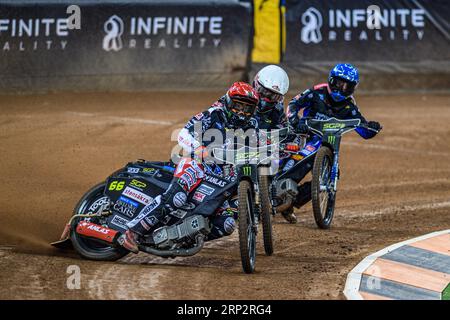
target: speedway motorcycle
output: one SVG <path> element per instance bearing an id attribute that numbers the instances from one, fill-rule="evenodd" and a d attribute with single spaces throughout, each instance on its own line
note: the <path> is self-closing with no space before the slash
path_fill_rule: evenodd
<path id="1" fill-rule="evenodd" d="M 312 167 L 311 198 L 315 221 L 318 227 L 322 229 L 329 229 L 333 220 L 337 189 L 337 183 L 339 179 L 339 166 L 340 146 L 341 140 L 343 135 L 360 127 L 373 131 L 377 131 L 362 124 L 360 119 L 354 119 L 340 120 L 333 117 L 325 120 L 307 119 L 306 124 L 311 132 L 315 134 L 320 138 L 315 152 L 311 152 L 306 156 L 290 155 L 293 157 L 300 157 L 299 161 L 291 168 L 284 172 L 278 172 L 274 177 L 271 184 L 271 190 L 270 195 L 274 213 L 283 211 L 293 207 L 299 194 L 298 182 L 295 177 L 297 172 L 302 166 L 309 165 L 313 158 Z M 303 142 L 300 151 L 304 145 L 305 135 L 297 135 Z"/>
<path id="2" fill-rule="evenodd" d="M 232 152 L 233 156 L 224 156 L 220 149 L 214 149 L 216 158 L 229 163 L 234 174 L 226 176 L 215 174 L 212 170 L 208 170 L 203 181 L 189 196 L 185 205 L 170 214 L 180 218 L 177 222 L 161 227 L 143 237 L 139 246 L 140 251 L 162 257 L 193 256 L 201 250 L 210 231 L 210 218 L 226 200 L 231 200 L 237 193 L 239 205 L 239 240 L 243 270 L 247 273 L 251 273 L 255 270 L 256 247 L 256 235 L 260 218 L 259 179 L 258 168 L 262 162 L 257 160 L 261 148 L 242 147 Z M 65 228 L 60 240 L 51 244 L 59 248 L 73 247 L 82 257 L 93 260 L 110 261 L 118 260 L 130 252 L 117 244 L 117 238 L 127 229 L 126 224 L 144 210 L 151 210 L 158 205 L 163 192 L 168 189 L 176 166 L 171 162 L 152 162 L 140 160 L 131 163 L 113 173 L 103 182 L 95 186 L 84 195 L 75 207 L 73 215 Z"/>
<path id="3" fill-rule="evenodd" d="M 233 150 L 213 149 L 215 158 L 226 163 L 232 164 L 236 170 L 238 178 L 238 210 L 239 214 L 238 223 L 240 251 L 242 266 L 245 273 L 253 273 L 255 269 L 256 251 L 256 245 L 259 223 L 262 222 L 264 246 L 266 255 L 271 255 L 273 252 L 273 244 L 270 202 L 266 196 L 269 192 L 268 189 L 269 185 L 267 177 L 272 160 L 276 159 L 278 154 L 278 149 L 275 144 L 255 148 L 243 146 Z"/>

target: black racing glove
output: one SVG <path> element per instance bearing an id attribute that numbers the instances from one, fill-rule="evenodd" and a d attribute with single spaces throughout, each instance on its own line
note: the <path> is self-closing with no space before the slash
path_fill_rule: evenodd
<path id="1" fill-rule="evenodd" d="M 302 123 L 299 123 L 296 128 L 296 133 L 301 134 L 307 134 L 309 132 L 309 128 L 306 124 Z"/>
<path id="2" fill-rule="evenodd" d="M 382 127 L 379 122 L 373 121 L 369 121 L 367 125 L 368 127 L 377 131 L 379 131 L 383 128 Z"/>

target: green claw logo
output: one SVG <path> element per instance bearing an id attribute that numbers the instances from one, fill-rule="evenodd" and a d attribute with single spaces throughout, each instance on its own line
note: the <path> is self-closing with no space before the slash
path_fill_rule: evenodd
<path id="1" fill-rule="evenodd" d="M 250 176 L 251 174 L 251 167 L 247 166 L 245 167 L 243 167 L 243 174 L 247 176 Z"/>

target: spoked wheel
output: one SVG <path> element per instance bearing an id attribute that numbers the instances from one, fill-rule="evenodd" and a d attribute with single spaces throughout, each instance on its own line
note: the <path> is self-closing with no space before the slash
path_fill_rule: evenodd
<path id="1" fill-rule="evenodd" d="M 71 240 L 75 249 L 82 257 L 93 260 L 110 261 L 114 261 L 119 259 L 128 254 L 128 251 L 122 248 L 116 248 L 98 241 L 81 236 L 75 231 L 75 229 L 78 223 L 83 220 L 87 220 L 100 225 L 107 223 L 101 219 L 107 220 L 104 218 L 92 217 L 94 218 L 75 218 L 72 223 L 71 228 Z M 109 198 L 103 194 L 105 183 L 100 183 L 88 191 L 79 202 L 74 209 L 74 214 L 84 214 L 97 211 L 100 206 L 109 204 Z"/>
<path id="2" fill-rule="evenodd" d="M 254 225 L 254 212 L 253 191 L 250 182 L 244 180 L 240 182 L 238 189 L 239 203 L 238 207 L 239 209 L 239 237 L 240 251 L 243 269 L 245 273 L 253 273 L 255 269 L 256 249 L 256 231 Z"/>
<path id="3" fill-rule="evenodd" d="M 336 194 L 333 188 L 331 177 L 331 173 L 333 162 L 333 154 L 330 148 L 326 147 L 321 147 L 318 151 L 315 157 L 314 167 L 313 168 L 311 189 L 312 195 L 312 203 L 314 216 L 317 226 L 322 229 L 326 229 L 330 228 L 334 213 L 335 202 Z"/>
<path id="4" fill-rule="evenodd" d="M 269 195 L 269 177 L 266 175 L 259 175 L 259 183 L 261 203 L 261 216 L 263 231 L 263 237 L 265 253 L 269 256 L 273 254 L 274 249 L 273 248 L 272 221 L 271 212 L 272 211 L 271 206 Z"/>

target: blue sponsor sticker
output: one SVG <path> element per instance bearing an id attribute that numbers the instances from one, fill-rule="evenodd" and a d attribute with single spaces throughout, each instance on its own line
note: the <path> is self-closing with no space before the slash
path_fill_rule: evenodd
<path id="1" fill-rule="evenodd" d="M 135 207 L 138 207 L 139 204 L 136 202 L 130 199 L 126 198 L 122 196 L 120 196 L 119 199 L 120 200 Z"/>
<path id="2" fill-rule="evenodd" d="M 212 195 L 214 193 L 215 189 L 209 186 L 203 184 L 199 186 L 197 190 L 207 195 Z"/>

